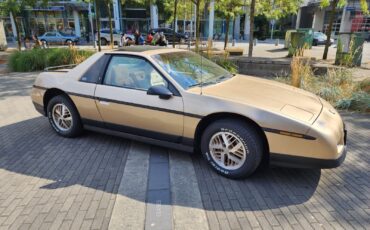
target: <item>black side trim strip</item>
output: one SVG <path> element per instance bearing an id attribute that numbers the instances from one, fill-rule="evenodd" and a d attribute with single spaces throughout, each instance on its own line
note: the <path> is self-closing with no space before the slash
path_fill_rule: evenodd
<path id="1" fill-rule="evenodd" d="M 126 102 L 115 100 L 104 98 L 96 97 L 88 95 L 80 94 L 72 92 L 65 92 L 68 94 L 74 96 L 83 97 L 96 100 L 100 100 L 109 102 L 114 103 L 132 106 L 159 111 L 177 114 L 196 118 L 201 119 L 205 116 L 195 114 L 187 113 L 180 111 L 173 110 L 161 108 L 150 106 L 144 105 L 128 102 Z M 316 138 L 305 134 L 296 133 L 288 131 L 281 130 L 263 127 L 262 127 L 265 132 L 269 132 L 274 133 L 281 135 L 284 135 L 297 138 L 301 138 L 309 140 L 316 140 Z M 44 89 L 48 89 L 43 87 L 34 85 L 33 87 L 35 88 Z"/>
<path id="2" fill-rule="evenodd" d="M 174 149 L 183 151 L 188 152 L 193 152 L 194 149 L 193 146 L 189 146 L 181 144 L 165 141 L 158 140 L 150 138 L 135 135 L 116 131 L 89 125 L 84 125 L 84 128 L 93 131 L 104 133 L 110 135 L 112 135 L 130 139 L 133 140 L 148 143 L 154 145 L 156 145 Z"/>
<path id="3" fill-rule="evenodd" d="M 87 98 L 92 99 L 97 99 L 93 96 L 81 94 L 70 92 L 65 92 L 69 95 L 70 95 L 74 96 Z"/>
<path id="4" fill-rule="evenodd" d="M 288 155 L 276 153 L 270 153 L 270 161 L 271 165 L 279 166 L 283 167 L 300 168 L 333 168 L 337 167 L 342 164 L 345 159 L 346 155 L 346 148 L 344 148 L 342 152 L 340 157 L 337 159 L 322 159 L 312 158 L 297 156 Z"/>
<path id="5" fill-rule="evenodd" d="M 308 135 L 297 133 L 292 132 L 288 131 L 281 130 L 269 128 L 264 127 L 263 130 L 266 132 L 277 133 L 275 134 L 290 136 L 290 137 L 301 138 L 309 140 L 316 140 L 316 138 Z"/>
<path id="6" fill-rule="evenodd" d="M 114 103 L 126 105 L 139 107 L 148 109 L 166 112 L 182 115 L 190 117 L 198 118 L 200 119 L 204 117 L 201 115 L 193 114 L 189 113 L 185 113 L 181 111 L 172 110 L 168 109 L 161 108 L 150 106 L 144 105 L 128 102 L 119 101 L 105 98 L 96 97 L 88 95 L 81 94 L 72 92 L 65 92 L 69 95 L 80 97 L 82 97 L 96 100 L 100 100 Z M 33 87 L 35 88 L 44 89 L 44 90 L 49 89 L 43 87 L 34 85 Z"/>
<path id="7" fill-rule="evenodd" d="M 189 141 L 191 140 L 187 138 L 186 143 L 181 136 L 177 136 L 158 132 L 128 126 L 115 124 L 92 120 L 90 119 L 84 119 L 83 117 L 82 121 L 84 125 L 88 125 L 97 127 L 102 128 L 107 128 L 111 130 L 136 135 L 164 141 L 176 143 L 182 143 L 186 145 L 192 146 L 193 141 Z"/>
<path id="8" fill-rule="evenodd" d="M 33 85 L 33 88 L 41 89 L 45 90 L 49 89 L 47 88 L 35 85 Z"/>

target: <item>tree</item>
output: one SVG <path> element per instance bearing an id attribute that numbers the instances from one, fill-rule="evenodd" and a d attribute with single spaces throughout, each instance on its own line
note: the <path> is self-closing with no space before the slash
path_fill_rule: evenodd
<path id="1" fill-rule="evenodd" d="M 100 53 L 101 49 L 101 42 L 100 25 L 100 1 L 98 0 L 94 0 L 95 11 L 96 17 L 97 34 L 97 40 L 98 50 Z"/>
<path id="2" fill-rule="evenodd" d="M 201 7 L 204 3 L 204 0 L 190 0 L 195 4 L 196 8 L 196 27 L 195 31 L 196 37 L 196 41 L 195 46 L 197 52 L 199 48 L 200 36 L 200 15 Z"/>
<path id="3" fill-rule="evenodd" d="M 258 15 L 264 15 L 269 19 L 273 19 L 277 20 L 278 19 L 286 16 L 290 14 L 296 14 L 303 0 L 273 0 L 269 1 L 263 0 L 250 0 L 250 25 L 249 48 L 248 55 L 250 58 L 253 54 L 253 42 L 254 36 L 253 38 L 254 26 L 254 17 Z"/>
<path id="4" fill-rule="evenodd" d="M 255 8 L 256 0 L 251 0 L 250 11 L 250 27 L 249 38 L 249 42 L 248 57 L 252 57 L 253 53 L 253 42 L 254 24 Z"/>
<path id="5" fill-rule="evenodd" d="M 178 0 L 174 0 L 174 20 L 173 27 L 172 42 L 173 48 L 175 48 L 176 32 L 175 30 L 177 21 L 176 22 L 177 16 L 177 10 Z"/>
<path id="6" fill-rule="evenodd" d="M 236 16 L 242 12 L 242 6 L 244 6 L 244 0 L 219 0 L 216 5 L 216 10 L 224 16 L 226 20 L 226 27 L 224 45 L 224 49 L 226 49 L 228 42 L 229 27 L 230 21 L 231 19 L 235 19 Z M 234 24 L 233 27 L 235 26 Z"/>
<path id="7" fill-rule="evenodd" d="M 7 15 L 11 14 L 14 20 L 15 26 L 16 31 L 15 31 L 17 39 L 18 46 L 18 50 L 21 50 L 21 42 L 20 27 L 17 20 L 17 16 L 28 6 L 33 6 L 36 4 L 36 0 L 4 0 L 0 2 L 0 15 L 8 16 Z M 47 0 L 43 0 L 41 4 L 46 5 L 48 1 Z"/>
<path id="8" fill-rule="evenodd" d="M 322 0 L 320 4 L 322 8 L 328 7 L 330 6 L 329 24 L 326 32 L 327 38 L 323 55 L 323 59 L 326 60 L 327 58 L 328 52 L 330 45 L 331 34 L 332 32 L 334 20 L 337 8 L 341 8 L 345 6 L 348 2 L 345 0 L 331 0 L 333 1 L 327 0 Z M 360 3 L 361 9 L 364 14 L 368 14 L 368 8 L 367 1 L 365 0 L 360 0 Z"/>
<path id="9" fill-rule="evenodd" d="M 191 7 L 191 5 L 187 4 L 186 3 L 187 0 L 183 1 L 183 4 L 180 3 L 181 0 L 165 0 L 163 1 L 162 1 L 164 13 L 167 15 L 167 19 L 166 21 L 167 23 L 171 23 L 172 21 L 173 27 L 173 35 L 172 33 L 173 39 L 171 40 L 175 41 L 176 36 L 176 32 L 175 32 L 177 20 L 179 18 L 185 18 L 185 11 L 190 11 L 189 6 Z M 175 45 L 176 44 L 173 44 L 173 48 Z"/>
<path id="10" fill-rule="evenodd" d="M 111 10 L 112 0 L 105 0 L 106 5 L 107 3 L 108 17 L 109 22 L 110 36 L 110 47 L 112 50 L 114 45 L 113 32 L 113 28 L 112 19 Z"/>

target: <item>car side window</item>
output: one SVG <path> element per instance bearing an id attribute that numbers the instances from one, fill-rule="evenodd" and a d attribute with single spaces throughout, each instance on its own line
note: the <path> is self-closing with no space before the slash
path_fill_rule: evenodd
<path id="1" fill-rule="evenodd" d="M 98 83 L 100 77 L 104 70 L 104 68 L 109 59 L 109 55 L 104 55 L 101 57 L 92 64 L 88 69 L 82 76 L 80 80 L 80 81 L 90 83 Z"/>
<path id="2" fill-rule="evenodd" d="M 112 57 L 109 64 L 104 77 L 104 84 L 114 86 L 142 90 L 148 90 L 151 86 L 158 85 L 163 85 L 168 88 L 168 83 L 157 71 L 149 62 L 141 58 L 129 56 L 119 56 L 117 55 Z"/>

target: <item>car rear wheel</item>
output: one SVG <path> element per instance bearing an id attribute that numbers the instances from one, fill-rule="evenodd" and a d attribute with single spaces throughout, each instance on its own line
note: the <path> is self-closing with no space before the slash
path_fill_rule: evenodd
<path id="1" fill-rule="evenodd" d="M 50 100 L 47 107 L 47 112 L 49 121 L 54 130 L 60 135 L 66 137 L 74 137 L 80 135 L 82 132 L 82 124 L 78 113 L 72 101 L 67 97 L 62 95 L 58 95 Z"/>
<path id="2" fill-rule="evenodd" d="M 254 126 L 242 121 L 230 119 L 222 119 L 224 120 L 219 120 L 213 123 L 206 128 L 202 136 L 201 143 L 201 150 L 204 157 L 216 172 L 224 176 L 235 179 L 247 177 L 253 173 L 261 162 L 263 153 L 263 142 L 258 131 Z"/>
<path id="3" fill-rule="evenodd" d="M 72 40 L 68 39 L 65 41 L 66 46 L 67 45 L 73 44 Z"/>
<path id="4" fill-rule="evenodd" d="M 108 41 L 104 38 L 101 38 L 101 45 L 105 46 L 108 45 Z"/>

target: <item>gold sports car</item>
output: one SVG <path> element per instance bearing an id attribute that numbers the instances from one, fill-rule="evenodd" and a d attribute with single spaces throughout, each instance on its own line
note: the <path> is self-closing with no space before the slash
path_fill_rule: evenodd
<path id="1" fill-rule="evenodd" d="M 52 127 L 60 136 L 73 137 L 80 135 L 84 129 L 97 131 L 186 151 L 196 151 L 202 153 L 213 169 L 226 177 L 235 178 L 245 177 L 253 173 L 260 164 L 265 161 L 275 165 L 302 168 L 331 168 L 339 166 L 344 160 L 346 147 L 346 131 L 340 115 L 329 103 L 311 93 L 283 84 L 250 76 L 234 75 L 212 62 L 192 52 L 186 50 L 154 47 L 130 47 L 120 50 L 95 54 L 82 63 L 72 69 L 62 69 L 43 72 L 37 78 L 32 89 L 32 99 L 36 109 L 42 114 L 47 116 Z"/>

